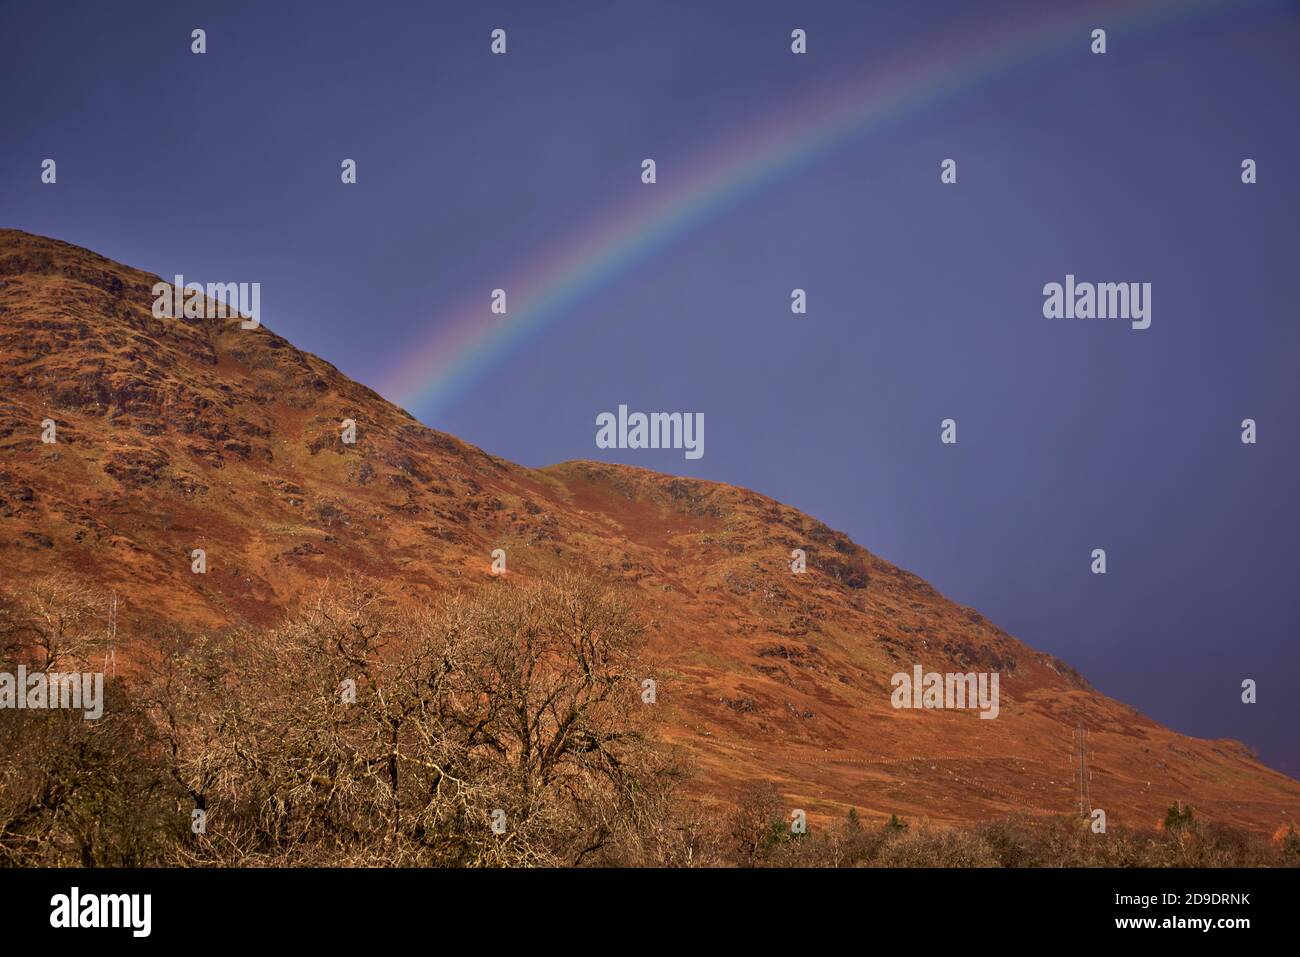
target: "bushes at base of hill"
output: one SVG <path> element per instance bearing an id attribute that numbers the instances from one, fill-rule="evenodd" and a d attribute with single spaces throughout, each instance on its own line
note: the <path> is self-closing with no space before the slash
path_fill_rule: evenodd
<path id="1" fill-rule="evenodd" d="M 886 822 L 867 825 L 855 811 L 841 824 L 810 829 L 804 835 L 791 834 L 789 819 L 774 813 L 764 824 L 749 823 L 742 833 L 781 833 L 779 838 L 767 840 L 757 852 L 751 854 L 752 843 L 734 844 L 724 850 L 730 864 L 787 867 L 1050 867 L 1223 867 L 1300 866 L 1300 838 L 1293 829 L 1281 830 L 1272 842 L 1249 832 L 1189 817 L 1179 829 L 1154 828 L 1147 831 L 1113 826 L 1104 834 L 1092 833 L 1089 820 L 1073 817 L 1010 816 L 968 827 L 947 827 L 924 822 L 907 822 L 892 814 Z M 771 791 L 768 784 L 754 793 Z"/>
<path id="2" fill-rule="evenodd" d="M 1011 818 L 956 830 L 899 819 L 867 823 L 854 811 L 838 825 L 793 832 L 787 803 L 771 784 L 744 793 L 733 812 L 711 815 L 677 790 L 686 773 L 673 753 L 656 744 L 641 682 L 655 670 L 641 659 L 641 627 L 630 606 L 601 583 L 570 574 L 539 581 L 499 582 L 415 611 L 398 611 L 368 586 L 354 582 L 322 595 L 277 627 L 216 634 L 154 633 L 121 650 L 130 678 L 108 677 L 102 717 L 87 721 L 80 710 L 0 710 L 0 866 L 734 866 L 885 867 L 1274 866 L 1300 863 L 1300 835 L 1281 829 L 1273 842 L 1208 822 L 1178 803 L 1158 830 L 1093 833 L 1083 820 Z M 48 579 L 0 597 L 0 673 L 102 672 L 109 661 L 107 607 L 93 590 L 71 579 Z"/>

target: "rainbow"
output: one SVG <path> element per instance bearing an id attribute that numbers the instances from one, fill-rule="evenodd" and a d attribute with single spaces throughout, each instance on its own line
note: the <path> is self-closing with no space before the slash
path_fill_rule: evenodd
<path id="1" fill-rule="evenodd" d="M 1092 27 L 1105 27 L 1111 56 L 1116 54 L 1116 38 L 1150 30 L 1171 22 L 1244 7 L 1224 0 L 1137 0 L 1063 12 L 1059 9 L 963 36 L 958 51 L 948 45 L 934 52 L 902 58 L 828 92 L 815 101 L 792 104 L 773 121 L 733 136 L 711 153 L 688 163 L 660 161 L 660 176 L 670 182 L 643 188 L 637 179 L 640 156 L 629 160 L 629 181 L 636 200 L 605 215 L 568 245 L 526 267 L 506 284 L 510 310 L 505 317 L 491 314 L 487 288 L 438 323 L 427 340 L 405 351 L 399 365 L 380 377 L 377 390 L 414 414 L 430 417 L 448 406 L 493 367 L 515 353 L 542 330 L 565 316 L 572 307 L 745 197 L 798 172 L 829 153 L 926 107 L 936 106 L 992 78 L 1002 76 L 1072 48 L 1087 51 Z"/>

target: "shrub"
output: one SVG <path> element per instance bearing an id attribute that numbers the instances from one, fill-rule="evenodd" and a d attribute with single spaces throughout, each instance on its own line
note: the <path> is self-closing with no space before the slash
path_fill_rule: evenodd
<path id="1" fill-rule="evenodd" d="M 974 833 L 955 829 L 922 826 L 905 832 L 896 832 L 886 840 L 874 862 L 877 867 L 996 867 L 999 863 L 996 853 L 990 845 Z"/>

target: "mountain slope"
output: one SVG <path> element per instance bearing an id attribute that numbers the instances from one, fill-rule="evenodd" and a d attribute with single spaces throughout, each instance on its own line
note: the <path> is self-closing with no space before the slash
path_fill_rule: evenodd
<path id="1" fill-rule="evenodd" d="M 1090 730 L 1093 805 L 1106 809 L 1110 822 L 1150 826 L 1173 800 L 1190 801 L 1202 816 L 1270 831 L 1300 812 L 1300 783 L 1260 765 L 1240 743 L 1182 737 L 1094 691 L 1070 667 L 1017 641 L 983 618 L 806 515 L 749 490 L 607 464 L 577 461 L 536 471 L 517 466 L 422 425 L 376 394 L 264 328 L 243 331 L 236 320 L 155 319 L 151 314 L 153 277 L 69 244 L 0 229 L 0 564 L 7 579 L 68 568 L 118 592 L 124 629 L 164 620 L 199 626 L 272 621 L 325 578 L 360 569 L 412 597 L 487 582 L 492 550 L 505 548 L 512 576 L 573 563 L 634 588 L 646 613 L 667 734 L 698 758 L 700 797 L 725 801 L 749 781 L 773 780 L 793 806 L 839 817 L 846 809 L 968 822 L 1016 810 L 1060 814 L 1078 807 L 1070 753 L 1075 726 Z M 981 721 L 975 711 L 893 710 L 889 677 L 916 664 L 930 671 L 999 671 L 1002 713 Z M 787 564 L 792 548 L 807 550 L 808 574 L 793 576 Z M 206 551 L 207 574 L 190 572 L 194 548 Z M 344 419 L 357 423 L 355 446 L 339 439 Z M 57 421 L 57 443 L 40 442 L 45 419 Z"/>

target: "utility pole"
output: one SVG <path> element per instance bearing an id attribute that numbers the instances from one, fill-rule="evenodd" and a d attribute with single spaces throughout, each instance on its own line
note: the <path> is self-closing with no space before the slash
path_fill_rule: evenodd
<path id="1" fill-rule="evenodd" d="M 104 664 L 104 671 L 109 672 L 110 662 L 112 669 L 111 673 L 115 678 L 116 670 L 116 656 L 115 649 L 117 601 L 115 589 L 112 594 L 110 626 L 110 630 Z"/>
<path id="2" fill-rule="evenodd" d="M 1090 783 L 1090 773 L 1087 767 L 1086 738 L 1087 733 L 1081 724 L 1075 730 L 1074 735 L 1076 756 L 1075 767 L 1075 773 L 1078 779 L 1079 812 L 1081 817 L 1086 817 L 1091 813 Z"/>

